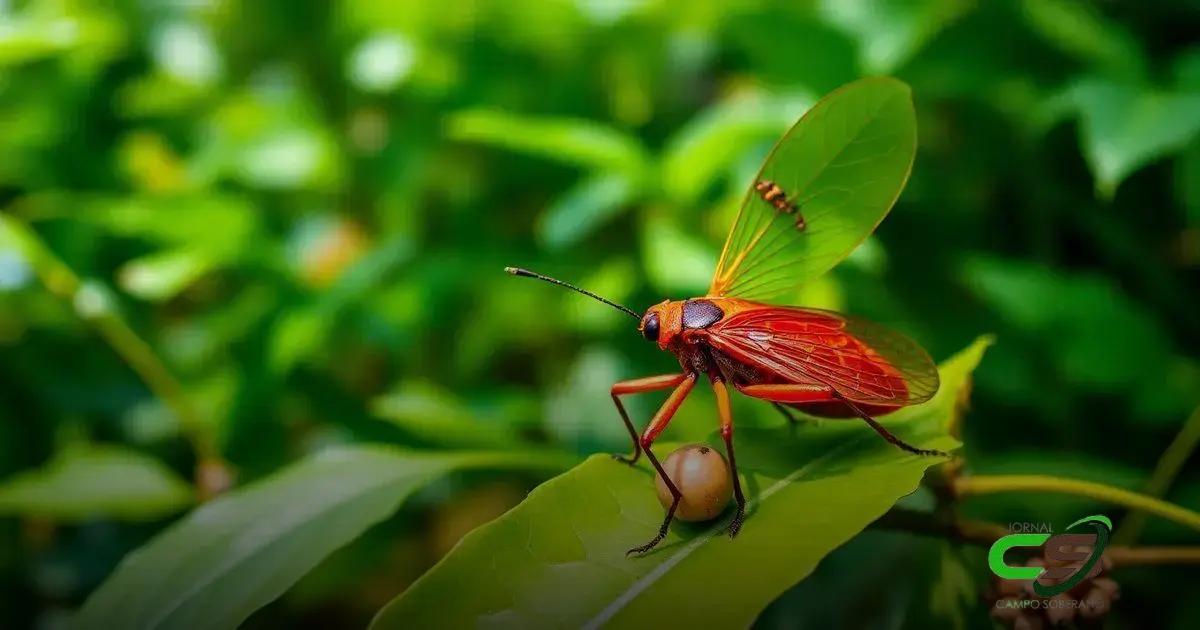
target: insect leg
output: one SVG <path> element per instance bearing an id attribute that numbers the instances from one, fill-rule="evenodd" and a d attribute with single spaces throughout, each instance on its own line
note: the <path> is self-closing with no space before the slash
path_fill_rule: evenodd
<path id="1" fill-rule="evenodd" d="M 712 384 L 719 414 L 721 434 L 725 443 L 731 471 L 734 494 L 737 506 L 734 516 L 730 522 L 728 529 L 731 538 L 735 537 L 743 522 L 745 514 L 745 501 L 741 486 L 736 464 L 733 442 L 733 423 L 728 391 L 725 382 L 718 378 L 714 378 Z"/>
<path id="2" fill-rule="evenodd" d="M 902 450 L 915 454 L 925 456 L 949 456 L 946 452 L 934 449 L 921 449 L 909 444 L 893 434 L 866 413 L 854 403 L 841 397 L 841 402 L 843 403 L 862 419 L 882 437 L 890 443 Z"/>
<path id="3" fill-rule="evenodd" d="M 831 387 L 819 384 L 797 383 L 784 384 L 747 385 L 738 387 L 739 391 L 746 395 L 763 400 L 779 403 L 798 403 L 829 402 L 839 400 Z"/>
<path id="4" fill-rule="evenodd" d="M 783 404 L 776 402 L 771 403 L 785 418 L 791 425 L 796 425 L 799 421 Z"/>
<path id="5" fill-rule="evenodd" d="M 618 396 L 630 394 L 657 391 L 678 386 L 686 377 L 682 373 L 641 378 L 618 382 L 611 387 L 611 395 L 614 402 L 630 435 L 633 445 L 633 453 L 629 457 L 614 455 L 615 459 L 631 465 L 635 463 L 641 454 L 641 447 L 638 434 L 631 421 L 621 401 Z"/>
<path id="6" fill-rule="evenodd" d="M 789 429 L 794 436 L 795 432 L 801 424 L 810 424 L 813 426 L 821 426 L 823 422 L 821 419 L 811 418 L 799 418 L 783 404 L 778 402 L 772 402 L 773 407 L 779 411 L 785 418 Z"/>
<path id="7" fill-rule="evenodd" d="M 650 550 L 666 536 L 681 498 L 682 494 L 668 476 L 651 449 L 652 443 L 665 428 L 693 387 L 697 377 L 694 372 L 685 376 L 681 375 L 682 380 L 652 419 L 642 435 L 640 444 L 650 462 L 673 496 L 672 503 L 657 534 L 646 544 L 628 550 L 627 555 L 636 553 L 640 554 Z"/>

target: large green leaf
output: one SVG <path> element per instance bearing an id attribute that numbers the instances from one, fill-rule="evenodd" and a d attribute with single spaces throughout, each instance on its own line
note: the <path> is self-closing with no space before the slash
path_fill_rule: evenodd
<path id="1" fill-rule="evenodd" d="M 1144 71 L 1145 56 L 1137 40 L 1123 24 L 1105 18 L 1099 4 L 1072 0 L 1022 0 L 1020 13 L 1034 30 L 1050 44 L 1076 57 L 1090 61 L 1114 74 L 1133 77 L 1140 75 Z"/>
<path id="2" fill-rule="evenodd" d="M 646 212 L 641 227 L 641 249 L 647 275 L 653 285 L 661 294 L 679 297 L 703 294 L 711 279 L 713 270 L 716 265 L 718 252 L 709 242 L 690 233 L 679 222 L 662 212 Z"/>
<path id="3" fill-rule="evenodd" d="M 1084 155 L 1096 178 L 1096 188 L 1101 195 L 1111 197 L 1122 180 L 1138 169 L 1155 160 L 1184 148 L 1190 139 L 1200 133 L 1200 91 L 1166 91 L 1133 84 L 1112 82 L 1104 79 L 1092 79 L 1079 82 L 1066 93 L 1065 100 L 1079 111 Z"/>
<path id="4" fill-rule="evenodd" d="M 1035 334 L 1046 348 L 1066 379 L 1080 389 L 1090 388 L 1108 390 L 1114 387 L 1131 387 L 1150 379 L 1157 383 L 1164 382 L 1163 370 L 1171 351 L 1169 340 L 1144 306 L 1128 298 L 1107 278 L 1089 274 L 1062 274 L 1046 267 L 1017 261 L 978 256 L 965 262 L 962 276 L 969 289 L 1019 330 Z"/>
<path id="5" fill-rule="evenodd" d="M 99 6 L 87 8 L 83 5 L 68 5 L 56 3 L 27 3 L 19 8 L 5 5 L 2 18 L 4 27 L 0 29 L 0 67 L 7 69 L 55 57 L 71 57 L 86 58 L 93 62 L 104 62 L 124 45 L 128 26 L 115 15 L 99 10 Z"/>
<path id="6" fill-rule="evenodd" d="M 390 392 L 374 399 L 371 404 L 372 413 L 428 443 L 451 448 L 466 448 L 493 449 L 517 446 L 520 441 L 514 426 L 498 422 L 485 422 L 478 418 L 456 396 L 432 383 L 409 379 L 400 383 Z"/>
<path id="7" fill-rule="evenodd" d="M 661 182 L 667 197 L 680 204 L 693 204 L 717 176 L 730 170 L 730 166 L 756 145 L 781 135 L 795 119 L 796 112 L 805 110 L 812 105 L 812 99 L 802 96 L 772 98 L 756 96 L 736 99 L 712 106 L 692 119 L 670 138 L 663 152 Z"/>
<path id="8" fill-rule="evenodd" d="M 825 21 L 841 29 L 858 41 L 859 48 L 858 55 L 860 68 L 867 74 L 889 73 L 900 67 L 915 55 L 938 32 L 973 8 L 974 3 L 964 0 L 822 0 L 818 5 L 818 11 Z"/>
<path id="9" fill-rule="evenodd" d="M 73 521 L 101 516 L 134 520 L 158 518 L 182 509 L 192 502 L 193 495 L 189 485 L 156 459 L 121 447 L 77 446 L 66 450 L 40 469 L 17 475 L 0 482 L 0 514 L 17 514 Z"/>
<path id="10" fill-rule="evenodd" d="M 628 468 L 601 454 L 542 486 L 506 515 L 466 536 L 457 548 L 377 616 L 372 628 L 541 627 L 746 627 L 772 599 L 809 574 L 824 556 L 849 539 L 916 487 L 926 468 L 943 460 L 906 454 L 887 444 L 861 423 L 845 422 L 805 428 L 792 435 L 787 427 L 774 430 L 743 430 L 737 434 L 738 460 L 744 468 L 749 497 L 749 518 L 736 540 L 723 536 L 725 520 L 694 526 L 676 524 L 660 548 L 643 557 L 626 557 L 625 550 L 651 536 L 663 516 L 647 467 Z M 886 424 L 909 440 L 927 447 L 950 449 L 958 445 L 945 431 L 956 409 L 956 401 L 988 342 L 981 340 L 942 366 L 943 387 L 933 401 L 896 413 Z"/>
<path id="11" fill-rule="evenodd" d="M 559 118 L 534 118 L 493 110 L 476 109 L 458 112 L 447 121 L 447 135 L 453 139 L 488 144 L 520 152 L 596 169 L 632 174 L 638 172 L 646 159 L 641 144 L 635 137 L 593 121 Z"/>
<path id="12" fill-rule="evenodd" d="M 574 245 L 620 212 L 630 201 L 638 191 L 635 182 L 626 175 L 615 173 L 592 176 L 575 185 L 554 202 L 539 219 L 538 236 L 541 242 L 551 249 L 560 251 Z"/>
<path id="13" fill-rule="evenodd" d="M 539 468 L 560 466 L 560 461 L 526 453 L 464 454 L 424 454 L 383 447 L 346 447 L 327 450 L 269 478 L 209 502 L 124 559 L 111 577 L 89 598 L 73 622 L 79 628 L 233 628 L 243 621 L 255 610 L 276 598 L 328 555 L 395 511 L 406 497 L 433 478 L 463 467 Z"/>
<path id="14" fill-rule="evenodd" d="M 118 281 L 123 289 L 133 295 L 149 300 L 164 301 L 174 297 L 206 273 L 213 265 L 213 261 L 202 254 L 184 249 L 177 249 L 158 252 L 129 261 L 120 270 Z"/>

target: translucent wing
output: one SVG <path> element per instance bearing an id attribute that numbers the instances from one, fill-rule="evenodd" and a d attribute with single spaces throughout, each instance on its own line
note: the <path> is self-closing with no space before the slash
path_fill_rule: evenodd
<path id="1" fill-rule="evenodd" d="M 711 346 L 744 362 L 777 375 L 788 382 L 825 384 L 844 397 L 856 403 L 903 406 L 919 403 L 931 398 L 939 387 L 939 377 L 935 364 L 921 347 L 904 335 L 868 321 L 828 311 L 795 307 L 763 307 L 740 312 L 707 329 Z"/>
<path id="2" fill-rule="evenodd" d="M 840 88 L 819 101 L 777 142 L 747 193 L 725 243 L 708 295 L 772 301 L 794 293 L 797 287 L 831 269 L 869 235 L 889 211 L 906 183 L 916 150 L 916 122 L 908 86 L 892 78 L 864 79 Z M 804 228 L 798 227 L 798 217 L 803 217 Z"/>

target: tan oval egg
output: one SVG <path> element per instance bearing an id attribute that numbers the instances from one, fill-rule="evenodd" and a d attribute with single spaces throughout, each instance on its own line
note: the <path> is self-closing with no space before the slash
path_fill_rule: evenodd
<path id="1" fill-rule="evenodd" d="M 675 516 L 683 521 L 703 521 L 713 519 L 721 513 L 730 501 L 732 494 L 732 487 L 729 469 L 725 459 L 718 451 L 707 445 L 695 444 L 682 447 L 671 453 L 663 463 L 664 470 L 682 494 Z M 662 477 L 656 476 L 657 495 L 665 510 L 670 508 L 672 496 Z"/>

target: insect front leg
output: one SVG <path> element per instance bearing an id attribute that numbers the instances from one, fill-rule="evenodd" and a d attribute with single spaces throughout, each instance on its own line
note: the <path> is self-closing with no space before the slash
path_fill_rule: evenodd
<path id="1" fill-rule="evenodd" d="M 682 494 L 664 470 L 651 448 L 654 441 L 668 425 L 671 419 L 694 386 L 697 377 L 695 373 L 682 375 L 682 380 L 652 419 L 642 435 L 640 445 L 650 462 L 669 490 L 673 499 L 665 518 L 657 534 L 646 544 L 628 550 L 627 555 L 636 553 L 640 554 L 650 550 L 666 536 L 681 498 Z"/>
<path id="2" fill-rule="evenodd" d="M 611 395 L 614 402 L 630 435 L 633 445 L 633 454 L 628 457 L 617 455 L 612 456 L 619 461 L 632 465 L 637 461 L 641 453 L 641 447 L 638 434 L 631 421 L 619 397 L 622 395 L 663 390 L 678 386 L 686 378 L 683 373 L 647 377 L 618 382 L 611 387 Z"/>
<path id="3" fill-rule="evenodd" d="M 736 511 L 728 527 L 730 538 L 736 536 L 743 522 L 745 514 L 745 501 L 741 486 L 736 464 L 733 442 L 733 423 L 728 391 L 725 383 L 722 379 L 714 378 L 712 382 L 713 389 L 717 404 L 721 433 L 723 439 L 725 443 L 732 476 L 734 495 L 737 504 Z"/>

